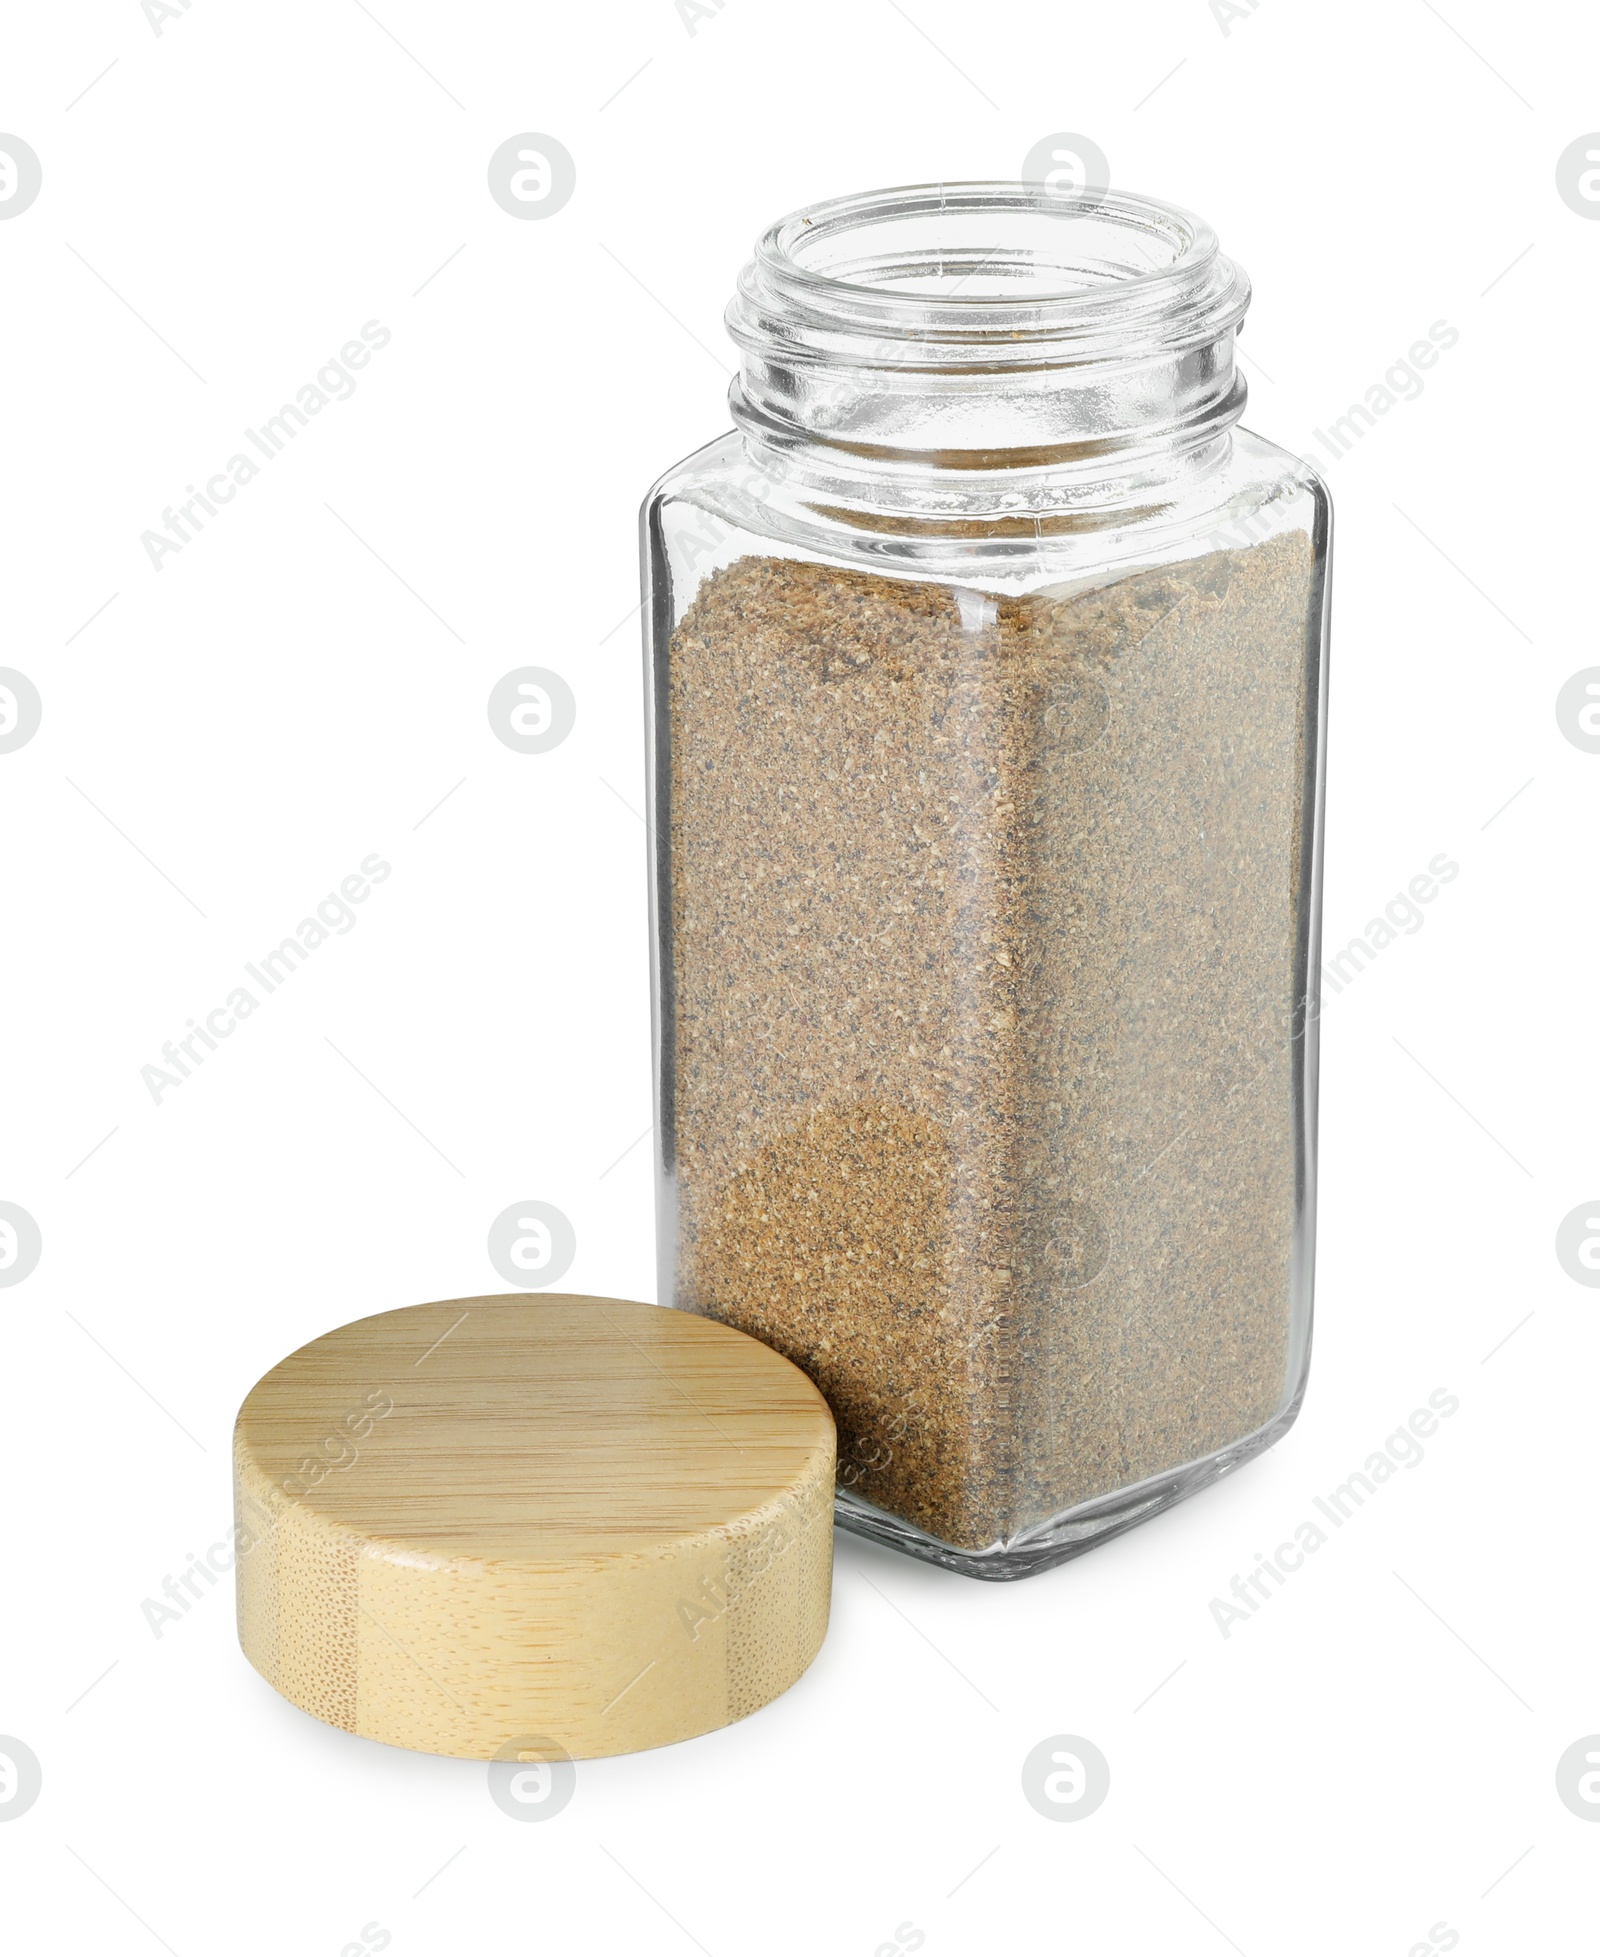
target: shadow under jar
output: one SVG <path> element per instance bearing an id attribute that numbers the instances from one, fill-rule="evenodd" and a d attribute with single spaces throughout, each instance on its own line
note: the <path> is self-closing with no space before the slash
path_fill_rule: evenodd
<path id="1" fill-rule="evenodd" d="M 1004 1579 L 1045 1569 L 1196 1491 L 1278 1439 L 1297 1412 L 1309 1356 L 1323 688 L 1330 503 L 1308 465 L 1237 427 L 1246 393 L 1233 356 L 1249 284 L 1194 215 L 1132 194 L 1065 197 L 1042 185 L 956 184 L 873 193 L 811 207 L 766 233 L 727 313 L 742 364 L 730 394 L 736 428 L 665 475 L 644 506 L 653 818 L 661 1297 L 753 1333 L 810 1373 L 838 1418 L 840 1523 L 969 1575 Z"/>

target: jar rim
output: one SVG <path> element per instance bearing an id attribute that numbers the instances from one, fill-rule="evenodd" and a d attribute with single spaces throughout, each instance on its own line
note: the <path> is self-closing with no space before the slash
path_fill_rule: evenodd
<path id="1" fill-rule="evenodd" d="M 811 333 L 905 337 L 924 343 L 930 364 L 942 364 L 936 347 L 1008 340 L 1035 359 L 1041 342 L 1064 342 L 1082 354 L 1155 341 L 1166 347 L 1219 336 L 1238 324 L 1249 301 L 1249 283 L 1241 269 L 1222 255 L 1212 226 L 1183 207 L 1136 193 L 1111 189 L 1068 192 L 1041 183 L 976 181 L 895 187 L 822 201 L 781 217 L 761 235 L 728 316 L 735 341 L 805 340 Z"/>
<path id="2" fill-rule="evenodd" d="M 729 393 L 730 412 L 764 466 L 840 505 L 892 503 L 896 508 L 1041 508 L 1148 496 L 1150 488 L 1214 465 L 1246 402 L 1232 350 L 1250 286 L 1203 219 L 1177 206 L 1125 191 L 1060 192 L 1042 183 L 977 181 L 876 190 L 813 204 L 770 225 L 740 275 L 725 321 L 742 359 Z"/>

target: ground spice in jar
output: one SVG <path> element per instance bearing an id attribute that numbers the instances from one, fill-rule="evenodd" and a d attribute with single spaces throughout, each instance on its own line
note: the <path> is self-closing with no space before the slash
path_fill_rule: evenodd
<path id="1" fill-rule="evenodd" d="M 677 1303 L 752 1332 L 809 1372 L 838 1420 L 840 1484 L 952 1546 L 977 1550 L 1084 1502 L 1210 1455 L 1271 1421 L 1286 1397 L 1297 1182 L 1303 1175 L 1292 1041 L 1314 551 L 1308 535 L 1292 532 L 1169 566 L 1018 597 L 751 555 L 705 579 L 669 644 L 672 1117 L 678 1210 Z"/>

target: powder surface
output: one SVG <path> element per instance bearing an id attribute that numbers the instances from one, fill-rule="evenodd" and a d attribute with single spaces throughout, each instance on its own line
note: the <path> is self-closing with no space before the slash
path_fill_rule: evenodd
<path id="1" fill-rule="evenodd" d="M 811 1373 L 838 1419 L 840 1484 L 946 1542 L 974 1549 L 1241 1439 L 1271 1419 L 1285 1400 L 1297 1188 L 1305 1172 L 1292 1026 L 1300 888 L 1312 542 L 1296 532 L 1068 594 L 1014 597 L 751 555 L 706 578 L 669 645 L 671 1108 L 679 1219 L 676 1302 L 756 1334 Z"/>

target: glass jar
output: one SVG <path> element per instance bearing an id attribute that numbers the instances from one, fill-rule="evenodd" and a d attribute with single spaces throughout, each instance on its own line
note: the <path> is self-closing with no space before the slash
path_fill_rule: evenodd
<path id="1" fill-rule="evenodd" d="M 662 1297 L 773 1344 L 818 1382 L 839 1422 L 839 1522 L 972 1576 L 1010 1579 L 1051 1566 L 1198 1490 L 1277 1440 L 1296 1417 L 1309 1353 L 1328 495 L 1309 465 L 1237 427 L 1246 395 L 1233 355 L 1249 284 L 1198 217 L 1142 196 L 1067 196 L 1039 184 L 951 184 L 864 194 L 797 212 L 763 236 L 727 314 L 742 363 L 730 395 L 735 428 L 666 474 L 645 504 Z"/>

